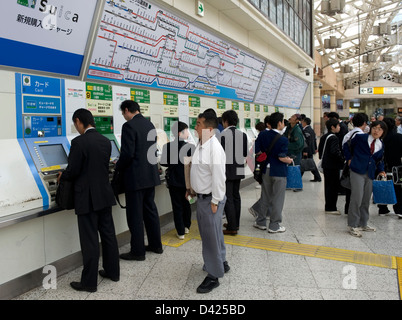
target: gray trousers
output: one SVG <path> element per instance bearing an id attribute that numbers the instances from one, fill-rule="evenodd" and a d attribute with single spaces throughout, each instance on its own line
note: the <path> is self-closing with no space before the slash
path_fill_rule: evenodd
<path id="1" fill-rule="evenodd" d="M 285 199 L 286 187 L 286 177 L 273 177 L 269 176 L 270 169 L 268 167 L 265 174 L 263 174 L 263 179 L 261 193 L 261 197 L 259 203 L 260 210 L 257 211 L 258 215 L 256 221 L 257 225 L 266 226 L 266 221 L 268 216 L 270 218 L 269 229 L 274 231 L 278 230 L 282 221 L 282 212 L 284 204 Z"/>
<path id="2" fill-rule="evenodd" d="M 224 267 L 223 263 L 226 261 L 226 251 L 222 227 L 222 218 L 226 200 L 226 196 L 219 204 L 216 214 L 212 213 L 211 204 L 212 197 L 210 196 L 204 199 L 201 197 L 197 197 L 197 218 L 198 226 L 202 242 L 202 252 L 204 263 L 204 269 L 211 277 L 220 278 L 224 276 Z"/>
<path id="3" fill-rule="evenodd" d="M 362 175 L 354 172 L 350 169 L 351 192 L 351 196 L 349 208 L 348 213 L 348 226 L 353 228 L 358 227 L 366 227 L 369 219 L 369 211 L 370 201 L 372 193 L 372 181 L 367 174 Z"/>

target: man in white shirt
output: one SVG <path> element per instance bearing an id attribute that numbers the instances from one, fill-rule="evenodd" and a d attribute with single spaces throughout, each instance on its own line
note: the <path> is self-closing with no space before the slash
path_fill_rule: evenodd
<path id="1" fill-rule="evenodd" d="M 402 116 L 397 116 L 395 119 L 397 129 L 397 133 L 402 134 Z"/>
<path id="2" fill-rule="evenodd" d="M 202 249 L 204 264 L 204 269 L 208 274 L 197 290 L 198 293 L 207 293 L 219 286 L 218 278 L 223 277 L 224 273 L 230 270 L 226 260 L 226 250 L 224 242 L 222 226 L 222 217 L 226 199 L 226 189 L 225 185 L 226 177 L 225 173 L 226 157 L 225 153 L 220 143 L 215 136 L 215 130 L 218 124 L 216 116 L 211 113 L 206 112 L 199 115 L 195 129 L 199 138 L 199 142 L 193 155 L 190 176 L 192 189 L 197 193 L 197 217 L 198 225 L 202 242 Z"/>

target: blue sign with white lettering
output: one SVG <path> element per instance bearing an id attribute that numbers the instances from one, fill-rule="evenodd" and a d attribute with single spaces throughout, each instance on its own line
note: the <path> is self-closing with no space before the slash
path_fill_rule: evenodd
<path id="1" fill-rule="evenodd" d="M 32 96 L 23 96 L 23 114 L 61 114 L 61 99 L 59 98 L 42 97 Z"/>
<path id="2" fill-rule="evenodd" d="M 38 76 L 23 74 L 22 77 L 22 94 L 36 95 L 57 96 L 61 96 L 61 80 L 59 79 L 46 77 Z"/>

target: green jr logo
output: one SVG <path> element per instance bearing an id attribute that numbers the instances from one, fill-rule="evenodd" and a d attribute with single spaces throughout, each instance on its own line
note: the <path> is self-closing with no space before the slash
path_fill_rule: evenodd
<path id="1" fill-rule="evenodd" d="M 19 4 L 27 7 L 34 8 L 35 8 L 37 0 L 17 0 L 17 4 Z"/>

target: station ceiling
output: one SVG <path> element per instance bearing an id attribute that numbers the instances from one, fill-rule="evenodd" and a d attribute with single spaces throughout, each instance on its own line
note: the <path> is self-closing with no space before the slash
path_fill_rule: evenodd
<path id="1" fill-rule="evenodd" d="M 322 57 L 322 69 L 330 66 L 336 71 L 338 80 L 343 80 L 345 88 L 352 88 L 358 84 L 360 78 L 362 83 L 384 79 L 402 83 L 402 1 L 390 0 L 383 1 L 379 0 L 346 0 L 343 12 L 327 14 L 322 13 L 322 0 L 314 0 L 314 47 Z M 391 34 L 374 35 L 373 29 L 381 23 L 390 24 Z M 325 39 L 332 37 L 341 38 L 342 45 L 338 48 L 325 48 Z M 341 72 L 341 66 L 351 66 L 353 71 L 348 73 Z M 372 62 L 363 62 L 363 56 L 373 55 Z M 389 61 L 383 62 L 383 56 L 387 56 Z"/>

